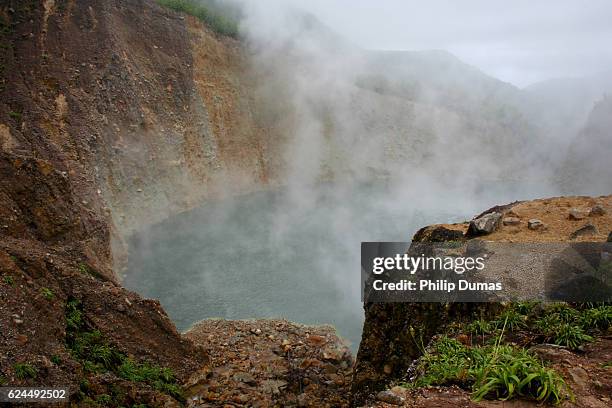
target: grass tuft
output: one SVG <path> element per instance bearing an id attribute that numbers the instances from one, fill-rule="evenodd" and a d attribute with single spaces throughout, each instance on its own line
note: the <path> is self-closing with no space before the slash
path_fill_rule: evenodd
<path id="1" fill-rule="evenodd" d="M 18 363 L 13 366 L 15 372 L 15 376 L 19 379 L 23 380 L 28 378 L 32 378 L 32 379 L 36 378 L 38 373 L 36 368 L 30 364 L 24 363 Z"/>
<path id="2" fill-rule="evenodd" d="M 53 291 L 48 288 L 44 287 L 42 288 L 41 289 L 41 293 L 45 299 L 49 301 L 53 300 L 55 295 L 54 295 Z"/>

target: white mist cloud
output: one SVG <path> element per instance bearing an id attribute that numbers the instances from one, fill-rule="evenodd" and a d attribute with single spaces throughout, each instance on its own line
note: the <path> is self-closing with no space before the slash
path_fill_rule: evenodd
<path id="1" fill-rule="evenodd" d="M 612 65 L 612 26 L 608 23 L 612 12 L 612 2 L 605 0 L 581 1 L 577 0 L 507 1 L 474 0 L 462 1 L 444 0 L 422 1 L 387 0 L 286 0 L 284 3 L 312 12 L 327 25 L 356 44 L 369 49 L 412 50 L 442 49 L 449 51 L 493 76 L 520 86 L 547 79 L 565 76 L 579 76 L 609 69 Z"/>

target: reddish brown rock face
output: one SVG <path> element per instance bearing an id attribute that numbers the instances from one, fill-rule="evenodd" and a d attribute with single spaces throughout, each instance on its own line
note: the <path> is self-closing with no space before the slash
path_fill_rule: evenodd
<path id="1" fill-rule="evenodd" d="M 135 138 L 136 132 L 119 132 L 115 129 L 144 128 L 143 112 L 158 109 L 170 115 L 161 101 L 165 97 L 158 84 L 147 86 L 139 71 L 173 87 L 175 100 L 169 102 L 177 112 L 177 120 L 188 121 L 190 115 L 182 107 L 192 99 L 191 44 L 184 21 L 167 13 L 152 2 L 132 1 L 37 1 L 3 2 L 0 6 L 0 41 L 3 46 L 0 64 L 0 180 L 0 322 L 3 328 L 0 368 L 4 380 L 13 385 L 70 386 L 74 395 L 82 378 L 88 377 L 93 388 L 104 390 L 103 381 L 84 372 L 82 364 L 66 348 L 66 301 L 77 298 L 83 305 L 84 320 L 92 329 L 99 330 L 106 341 L 118 350 L 140 361 L 147 360 L 173 369 L 180 382 L 193 372 L 209 364 L 208 356 L 202 349 L 183 339 L 158 303 L 145 300 L 117 285 L 110 245 L 111 233 L 115 232 L 107 193 L 124 181 L 113 166 L 119 159 L 121 135 Z M 178 59 L 168 62 L 162 55 L 148 56 L 151 65 L 141 66 L 138 58 L 152 42 L 168 47 Z M 31 365 L 38 373 L 35 379 L 18 379 L 14 370 L 17 363 Z M 148 394 L 141 399 L 148 402 L 165 397 L 140 383 L 133 392 Z"/>

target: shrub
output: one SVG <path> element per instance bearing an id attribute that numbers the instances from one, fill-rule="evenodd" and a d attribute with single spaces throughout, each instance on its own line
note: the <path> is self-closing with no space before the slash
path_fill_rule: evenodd
<path id="1" fill-rule="evenodd" d="M 194 0 L 157 0 L 157 3 L 168 8 L 178 12 L 182 12 L 196 17 L 217 33 L 226 36 L 237 38 L 238 36 L 238 25 L 236 21 L 229 17 L 224 15 L 201 3 Z"/>
<path id="2" fill-rule="evenodd" d="M 45 287 L 44 287 L 42 288 L 41 289 L 41 294 L 49 301 L 53 300 L 54 296 L 54 293 L 49 289 Z"/>
<path id="3" fill-rule="evenodd" d="M 594 329 L 607 330 L 612 323 L 612 306 L 601 306 L 599 307 L 586 309 L 582 311 L 580 318 L 580 322 L 585 329 Z"/>
<path id="4" fill-rule="evenodd" d="M 535 322 L 533 326 L 534 329 L 545 336 L 546 340 L 558 345 L 565 346 L 571 349 L 577 349 L 584 343 L 593 341 L 593 337 L 588 332 L 598 330 L 605 330 L 609 327 L 612 320 L 612 306 L 589 307 L 580 311 L 565 304 L 553 304 L 546 309 L 547 314 Z"/>
<path id="5" fill-rule="evenodd" d="M 565 384 L 562 378 L 552 369 L 545 367 L 530 353 L 524 349 L 518 349 L 508 346 L 502 346 L 496 349 L 485 350 L 484 363 L 473 370 L 472 374 L 475 378 L 473 398 L 478 401 L 486 397 L 493 397 L 503 400 L 507 400 L 517 396 L 521 396 L 540 401 L 559 403 L 562 398 L 562 394 Z"/>
<path id="6" fill-rule="evenodd" d="M 552 369 L 546 367 L 532 354 L 526 350 L 505 345 L 499 346 L 468 347 L 454 339 L 443 337 L 438 339 L 426 354 L 420 358 L 417 368 L 418 376 L 414 382 L 405 385 L 411 387 L 456 384 L 472 390 L 474 399 L 493 398 L 506 400 L 520 396 L 531 399 L 557 403 L 561 401 L 565 386 L 563 379 Z"/>
<path id="7" fill-rule="evenodd" d="M 112 402 L 112 398 L 110 395 L 106 394 L 101 394 L 96 397 L 95 401 L 100 404 L 109 404 Z"/>
<path id="8" fill-rule="evenodd" d="M 491 323 L 483 319 L 479 319 L 472 322 L 467 326 L 467 331 L 472 334 L 477 335 L 482 335 L 491 333 L 493 328 Z"/>
<path id="9" fill-rule="evenodd" d="M 512 307 L 503 311 L 495 321 L 496 326 L 499 328 L 505 328 L 505 330 L 512 332 L 522 328 L 526 327 L 527 316 L 521 314 L 516 308 Z"/>
<path id="10" fill-rule="evenodd" d="M 37 372 L 36 368 L 29 364 L 25 363 L 18 363 L 14 365 L 15 375 L 18 379 L 36 378 L 37 374 Z"/>
<path id="11" fill-rule="evenodd" d="M 593 337 L 585 333 L 582 327 L 575 325 L 567 323 L 563 323 L 557 327 L 553 335 L 554 343 L 558 345 L 565 346 L 571 349 L 577 349 L 581 345 L 586 342 L 593 341 Z"/>

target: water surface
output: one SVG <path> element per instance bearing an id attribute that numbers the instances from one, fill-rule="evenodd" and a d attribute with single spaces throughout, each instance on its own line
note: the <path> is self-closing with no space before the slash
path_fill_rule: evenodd
<path id="1" fill-rule="evenodd" d="M 360 300 L 360 241 L 408 241 L 419 227 L 437 222 L 462 221 L 492 205 L 512 200 L 513 193 L 487 189 L 489 196 L 461 198 L 461 194 L 449 191 L 427 200 L 423 191 L 417 195 L 407 189 L 403 193 L 384 185 L 360 185 L 344 188 L 334 185 L 325 185 L 305 191 L 269 191 L 250 194 L 218 202 L 207 203 L 201 207 L 174 217 L 137 233 L 129 240 L 129 266 L 124 282 L 125 286 L 147 297 L 159 299 L 179 330 L 186 330 L 194 323 L 205 318 L 216 317 L 231 319 L 261 318 L 282 318 L 306 324 L 332 324 L 355 350 L 359 343 L 364 314 Z"/>

